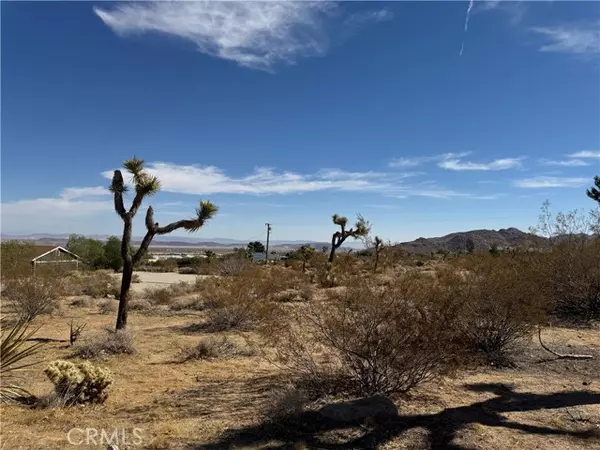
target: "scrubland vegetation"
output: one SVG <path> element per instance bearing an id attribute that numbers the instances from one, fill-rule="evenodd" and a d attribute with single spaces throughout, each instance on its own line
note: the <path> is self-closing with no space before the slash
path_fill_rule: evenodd
<path id="1" fill-rule="evenodd" d="M 551 232 L 552 242 L 547 248 L 474 251 L 426 258 L 407 255 L 379 239 L 366 251 L 354 254 L 301 248 L 286 261 L 267 265 L 252 264 L 242 253 L 211 260 L 210 276 L 199 276 L 194 283 L 177 283 L 163 288 L 129 292 L 130 323 L 126 330 L 112 330 L 119 303 L 119 277 L 107 270 L 32 277 L 19 269 L 19 244 L 3 243 L 2 399 L 4 448 L 68 448 L 65 432 L 71 427 L 122 428 L 123 424 L 143 429 L 144 448 L 565 448 L 600 448 L 600 240 L 596 234 L 582 235 L 575 216 L 561 215 L 558 220 L 574 226 L 566 233 Z M 360 218 L 352 233 L 361 238 L 368 234 L 368 223 Z M 334 216 L 338 237 L 349 236 L 344 218 Z M 598 232 L 597 214 L 584 222 Z M 542 336 L 546 347 L 560 351 L 560 358 L 541 347 Z M 546 213 L 547 230 L 557 225 Z M 75 343 L 72 338 L 74 325 L 79 326 Z"/>

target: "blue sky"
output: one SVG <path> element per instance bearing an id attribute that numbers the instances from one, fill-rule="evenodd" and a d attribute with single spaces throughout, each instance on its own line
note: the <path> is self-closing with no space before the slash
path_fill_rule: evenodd
<path id="1" fill-rule="evenodd" d="M 217 218 L 195 235 L 200 238 L 257 239 L 263 237 L 265 221 L 273 224 L 273 239 L 328 240 L 333 230 L 331 214 L 364 215 L 383 238 L 398 241 L 478 228 L 526 227 L 536 223 L 540 204 L 549 198 L 555 211 L 593 207 L 584 192 L 600 169 L 600 4 L 593 2 L 494 2 L 468 2 L 216 3 L 2 2 L 2 233 L 120 234 L 121 226 L 106 189 L 111 171 L 132 155 L 146 159 L 148 168 L 162 179 L 163 191 L 145 203 L 154 206 L 156 219 L 163 224 L 191 215 L 198 199 L 210 199 L 221 207 Z M 142 212 L 133 232 L 144 233 Z"/>

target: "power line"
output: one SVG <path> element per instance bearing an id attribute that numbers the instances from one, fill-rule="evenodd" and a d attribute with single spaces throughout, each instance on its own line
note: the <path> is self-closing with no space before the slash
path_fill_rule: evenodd
<path id="1" fill-rule="evenodd" d="M 266 223 L 267 231 L 266 243 L 265 262 L 265 266 L 268 262 L 269 242 L 269 241 L 271 229 L 271 225 L 270 223 Z"/>

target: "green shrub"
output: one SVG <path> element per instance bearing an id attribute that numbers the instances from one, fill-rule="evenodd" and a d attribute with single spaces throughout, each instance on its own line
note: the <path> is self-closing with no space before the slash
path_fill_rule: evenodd
<path id="1" fill-rule="evenodd" d="M 55 387 L 55 391 L 58 396 L 64 400 L 66 404 L 76 404 L 103 403 L 106 399 L 108 395 L 110 387 L 113 383 L 112 375 L 108 369 L 95 366 L 88 362 L 74 363 L 62 360 L 57 360 L 52 363 L 46 368 L 44 372 Z"/>

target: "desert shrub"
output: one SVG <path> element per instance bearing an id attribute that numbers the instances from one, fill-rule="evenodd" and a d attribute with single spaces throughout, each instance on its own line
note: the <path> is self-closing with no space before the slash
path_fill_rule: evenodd
<path id="1" fill-rule="evenodd" d="M 246 270 L 251 264 L 249 260 L 241 257 L 237 255 L 232 255 L 224 257 L 218 262 L 217 267 L 217 271 L 219 275 L 226 276 L 235 276 L 240 274 Z"/>
<path id="2" fill-rule="evenodd" d="M 368 395 L 379 393 L 405 392 L 422 382 L 432 379 L 448 371 L 455 365 L 460 354 L 460 337 L 456 331 L 460 312 L 460 304 L 454 302 L 452 292 L 416 277 L 405 277 L 398 280 L 390 287 L 375 286 L 369 279 L 354 279 L 346 290 L 330 290 L 325 300 L 311 303 L 310 307 L 279 309 L 261 329 L 263 336 L 276 348 L 276 362 L 289 370 L 299 384 L 314 396 L 343 392 L 354 395 Z"/>
<path id="3" fill-rule="evenodd" d="M 3 297 L 18 316 L 21 321 L 29 322 L 39 315 L 50 313 L 58 307 L 58 300 L 62 293 L 62 287 L 54 278 L 38 277 L 27 277 L 7 280 L 3 283 L 4 287 Z"/>
<path id="4" fill-rule="evenodd" d="M 547 200 L 542 206 L 537 227 L 530 228 L 532 232 L 546 237 L 549 243 L 549 252 L 538 252 L 540 264 L 546 272 L 547 280 L 554 308 L 554 316 L 563 321 L 577 323 L 585 323 L 600 318 L 600 237 L 597 233 L 600 229 L 600 214 L 598 209 L 592 210 L 588 216 L 582 211 L 575 210 L 565 213 L 560 212 L 553 216 L 550 208 L 550 204 Z"/>
<path id="5" fill-rule="evenodd" d="M 148 301 L 144 299 L 133 299 L 129 301 L 128 306 L 130 311 L 147 311 L 152 309 L 152 304 Z"/>
<path id="6" fill-rule="evenodd" d="M 143 296 L 146 299 L 153 305 L 167 305 L 171 303 L 174 298 L 189 294 L 195 290 L 195 285 L 184 282 L 178 282 L 164 288 L 145 289 Z"/>
<path id="7" fill-rule="evenodd" d="M 530 334 L 534 326 L 544 321 L 550 306 L 544 289 L 545 277 L 536 267 L 533 259 L 529 254 L 495 256 L 488 254 L 477 254 L 457 260 L 457 265 L 466 269 L 458 280 L 455 276 L 453 282 L 462 285 L 461 294 L 464 307 L 462 327 L 468 350 L 479 359 L 486 363 L 498 366 L 513 366 L 512 356 L 518 348 L 519 342 Z M 443 278 L 439 282 L 447 284 L 447 280 Z"/>
<path id="8" fill-rule="evenodd" d="M 288 423 L 301 415 L 309 402 L 309 397 L 306 392 L 291 385 L 271 391 L 267 405 L 263 412 L 266 421 L 273 423 L 279 423 L 283 422 Z"/>
<path id="9" fill-rule="evenodd" d="M 257 271 L 255 276 L 263 278 L 265 281 L 267 290 L 264 293 L 267 299 L 284 302 L 293 301 L 304 301 L 311 300 L 313 296 L 313 287 L 309 281 L 309 276 L 293 269 L 282 266 L 273 266 Z"/>
<path id="10" fill-rule="evenodd" d="M 77 357 L 87 359 L 103 358 L 111 355 L 128 354 L 134 354 L 136 351 L 133 342 L 132 336 L 125 330 L 119 330 L 115 331 L 106 329 L 104 333 L 96 336 L 83 342 L 76 344 L 72 357 Z"/>
<path id="11" fill-rule="evenodd" d="M 251 267 L 235 277 L 229 277 L 218 280 L 210 280 L 205 287 L 205 292 L 201 294 L 206 301 L 211 306 L 207 311 L 207 317 L 206 328 L 210 331 L 224 331 L 232 329 L 243 330 L 252 330 L 260 321 L 260 317 L 268 311 L 269 307 L 268 297 L 273 293 L 273 287 L 269 278 L 258 268 Z"/>
<path id="12" fill-rule="evenodd" d="M 233 357 L 241 353 L 236 344 L 225 336 L 219 337 L 214 337 L 210 336 L 200 340 L 200 342 L 195 346 L 182 349 L 179 358 L 179 362 L 185 362 L 191 360 L 224 359 Z"/>
<path id="13" fill-rule="evenodd" d="M 548 274 L 548 282 L 554 302 L 554 314 L 560 319 L 568 322 L 583 323 L 600 319 L 600 238 L 563 242 L 554 245 L 550 252 L 541 256 L 546 259 Z"/>
<path id="14" fill-rule="evenodd" d="M 191 310 L 198 311 L 202 311 L 214 307 L 214 303 L 209 299 L 205 299 L 201 296 L 197 296 L 190 298 L 182 298 L 174 300 L 169 306 L 169 309 L 173 311 Z"/>
<path id="15" fill-rule="evenodd" d="M 93 306 L 94 303 L 88 298 L 84 297 L 74 299 L 71 303 L 71 306 L 78 307 L 89 307 Z"/>
<path id="16" fill-rule="evenodd" d="M 32 270 L 30 262 L 32 258 L 37 256 L 42 252 L 36 251 L 35 246 L 28 242 L 24 242 L 9 240 L 5 240 L 0 245 L 1 247 L 0 251 L 1 273 L 3 280 L 15 278 L 19 278 L 30 275 Z"/>
<path id="17" fill-rule="evenodd" d="M 131 282 L 134 283 L 141 283 L 141 279 L 139 275 L 139 274 L 134 273 L 132 276 Z"/>
<path id="18" fill-rule="evenodd" d="M 64 399 L 67 404 L 103 403 L 108 396 L 109 388 L 113 383 L 112 375 L 108 369 L 95 366 L 88 362 L 74 363 L 62 360 L 57 360 L 50 364 L 44 371 L 50 381 L 54 384 L 56 393 L 59 397 Z"/>
<path id="19" fill-rule="evenodd" d="M 108 271 L 100 270 L 84 273 L 72 273 L 66 280 L 69 286 L 68 290 L 70 295 L 87 295 L 96 298 L 105 298 L 109 296 L 118 297 L 120 292 L 120 280 Z"/>
<path id="20" fill-rule="evenodd" d="M 116 313 L 118 309 L 118 303 L 114 300 L 108 300 L 99 304 L 99 313 L 101 314 L 108 315 L 112 315 Z"/>

